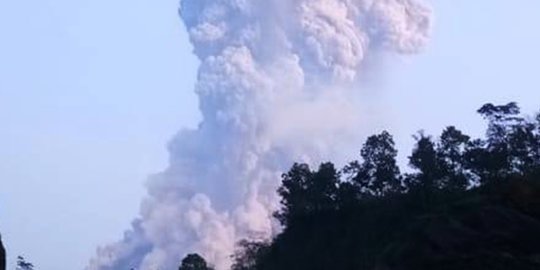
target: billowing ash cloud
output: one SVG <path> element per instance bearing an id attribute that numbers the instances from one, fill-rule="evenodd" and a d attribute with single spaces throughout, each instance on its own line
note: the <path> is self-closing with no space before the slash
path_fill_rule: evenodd
<path id="1" fill-rule="evenodd" d="M 230 267 L 230 256 L 238 240 L 246 238 L 268 238 L 279 229 L 271 217 L 279 202 L 275 192 L 282 174 L 294 161 L 317 162 L 357 137 L 358 123 L 362 123 L 361 107 L 355 102 L 353 89 L 364 67 L 363 61 L 371 52 L 387 50 L 402 53 L 415 53 L 428 41 L 430 22 L 430 9 L 419 0 L 182 0 L 180 14 L 188 30 L 195 54 L 201 60 L 196 87 L 203 119 L 197 130 L 181 130 L 169 144 L 170 164 L 168 169 L 148 180 L 148 197 L 143 201 L 139 217 L 120 242 L 98 249 L 98 255 L 89 263 L 88 270 L 158 269 L 175 269 L 184 255 L 189 252 L 199 252 L 220 270 Z"/>

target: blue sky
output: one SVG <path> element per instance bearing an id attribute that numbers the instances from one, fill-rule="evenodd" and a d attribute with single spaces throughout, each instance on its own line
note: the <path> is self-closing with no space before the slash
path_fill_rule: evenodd
<path id="1" fill-rule="evenodd" d="M 118 239 L 137 213 L 147 175 L 161 170 L 167 163 L 166 143 L 179 128 L 195 126 L 200 116 L 192 89 L 196 74 L 197 63 L 177 14 L 178 0 L 116 0 L 53 0 L 27 1 L 7 0 L 0 2 L 0 229 L 9 249 L 11 260 L 19 254 L 24 255 L 43 270 L 65 270 L 82 269 L 97 246 Z M 539 1 L 483 1 L 455 0 L 433 2 L 436 19 L 432 42 L 423 54 L 408 58 L 386 59 L 365 91 L 373 91 L 372 97 L 386 112 L 390 128 L 403 152 L 407 152 L 412 140 L 410 135 L 421 129 L 437 134 L 445 125 L 455 124 L 472 134 L 480 134 L 484 123 L 473 113 L 482 103 L 518 101 L 527 113 L 540 109 L 540 77 L 537 72 L 540 61 Z"/>

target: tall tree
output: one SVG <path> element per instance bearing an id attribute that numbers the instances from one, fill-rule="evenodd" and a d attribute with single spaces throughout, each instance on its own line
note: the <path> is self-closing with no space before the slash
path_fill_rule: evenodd
<path id="1" fill-rule="evenodd" d="M 188 254 L 182 261 L 179 270 L 212 270 L 212 268 L 207 265 L 207 263 L 204 258 L 197 254 Z"/>
<path id="2" fill-rule="evenodd" d="M 490 170 L 485 170 L 488 174 L 482 176 L 485 178 L 491 178 L 502 177 L 514 174 L 522 175 L 534 169 L 540 159 L 539 146 L 537 118 L 536 122 L 528 120 L 520 115 L 520 109 L 517 104 L 512 102 L 505 105 L 496 106 L 491 104 L 487 104 L 483 106 L 478 111 L 488 122 L 487 138 L 485 152 L 478 165 L 490 168 Z"/>
<path id="3" fill-rule="evenodd" d="M 383 196 L 389 193 L 400 191 L 401 183 L 400 171 L 396 161 L 397 152 L 393 138 L 388 132 L 384 131 L 381 134 L 370 136 L 362 147 L 361 151 L 362 163 L 356 162 L 351 163 L 344 169 L 347 173 L 352 174 L 351 180 L 357 186 L 361 193 L 376 196 Z"/>
<path id="4" fill-rule="evenodd" d="M 294 164 L 290 171 L 282 176 L 282 186 L 277 190 L 282 198 L 281 203 L 283 208 L 276 215 L 282 224 L 286 224 L 295 217 L 314 213 L 315 212 L 333 209 L 337 208 L 337 198 L 339 178 L 339 174 L 332 163 L 323 163 L 316 172 L 311 171 L 307 164 Z"/>
<path id="5" fill-rule="evenodd" d="M 451 190 L 465 190 L 469 184 L 469 178 L 471 178 L 466 171 L 464 164 L 464 158 L 465 150 L 471 138 L 452 126 L 445 129 L 442 133 L 436 147 L 438 163 L 443 175 L 443 186 Z"/>
<path id="6" fill-rule="evenodd" d="M 443 173 L 437 156 L 437 152 L 435 149 L 435 144 L 430 137 L 421 133 L 417 136 L 415 136 L 416 144 L 413 150 L 412 154 L 409 158 L 409 162 L 410 166 L 419 171 L 415 176 L 416 180 L 416 185 L 424 190 L 429 191 L 435 189 L 442 188 L 444 185 L 443 180 Z"/>
<path id="7" fill-rule="evenodd" d="M 512 102 L 505 105 L 495 105 L 488 103 L 482 106 L 477 112 L 485 118 L 488 122 L 487 138 L 490 145 L 495 146 L 500 143 L 504 143 L 507 135 L 509 131 L 513 124 L 521 122 L 523 117 L 519 117 L 520 109 L 516 102 Z"/>
<path id="8" fill-rule="evenodd" d="M 310 202 L 310 211 L 313 212 L 329 210 L 332 210 L 336 208 L 336 204 L 338 191 L 339 178 L 339 174 L 333 163 L 328 163 L 320 164 L 318 171 L 312 174 L 311 181 L 308 182 L 308 194 Z"/>
<path id="9" fill-rule="evenodd" d="M 494 105 L 490 103 L 483 105 L 478 111 L 488 122 L 488 128 L 486 134 L 487 135 L 485 152 L 475 158 L 478 159 L 478 165 L 487 167 L 488 169 L 482 168 L 487 175 L 479 175 L 485 179 L 492 179 L 496 176 L 503 177 L 512 173 L 512 167 L 513 163 L 511 155 L 509 142 L 510 136 L 516 125 L 519 125 L 524 119 L 519 117 L 520 109 L 514 101 L 505 105 Z M 475 153 L 480 154 L 477 150 Z"/>
<path id="10" fill-rule="evenodd" d="M 281 197 L 281 207 L 280 211 L 276 212 L 275 216 L 283 226 L 293 217 L 306 213 L 308 208 L 309 200 L 307 194 L 308 185 L 312 177 L 312 172 L 307 164 L 301 164 L 295 163 L 287 173 L 282 175 L 282 185 L 278 188 L 278 193 Z"/>
<path id="11" fill-rule="evenodd" d="M 512 130 L 508 137 L 508 143 L 510 164 L 512 173 L 525 174 L 533 170 L 536 165 L 538 150 L 538 141 L 535 132 L 536 127 L 534 122 L 523 120 L 512 126 Z"/>
<path id="12" fill-rule="evenodd" d="M 475 185 L 483 184 L 493 176 L 492 172 L 493 168 L 491 167 L 490 154 L 486 147 L 487 141 L 480 139 L 474 139 L 469 142 L 466 147 L 463 164 L 466 169 L 472 173 L 473 177 L 471 182 Z"/>

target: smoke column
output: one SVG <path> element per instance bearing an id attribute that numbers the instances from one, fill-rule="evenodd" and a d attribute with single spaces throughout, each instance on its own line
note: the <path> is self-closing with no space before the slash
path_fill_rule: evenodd
<path id="1" fill-rule="evenodd" d="M 196 130 L 181 130 L 169 143 L 170 163 L 166 170 L 150 178 L 147 185 L 148 193 L 141 206 L 140 217 L 136 219 L 121 241 L 98 249 L 97 254 L 90 262 L 86 270 L 176 269 L 182 257 L 188 252 L 199 252 L 219 270 L 228 269 L 236 241 L 247 238 L 268 238 L 280 230 L 271 217 L 280 204 L 275 191 L 280 181 L 280 175 L 296 161 L 315 163 L 328 158 L 341 146 L 349 144 L 358 138 L 358 125 L 362 123 L 362 108 L 355 100 L 355 91 L 367 58 L 382 51 L 402 53 L 415 53 L 428 41 L 431 22 L 431 9 L 420 0 L 181 0 L 180 14 L 189 34 L 196 56 L 201 60 L 195 89 L 203 119 Z"/>

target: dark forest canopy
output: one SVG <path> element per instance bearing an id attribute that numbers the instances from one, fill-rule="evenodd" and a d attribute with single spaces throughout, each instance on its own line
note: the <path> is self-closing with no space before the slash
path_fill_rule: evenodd
<path id="1" fill-rule="evenodd" d="M 288 173 L 282 176 L 282 186 L 277 190 L 282 199 L 282 207 L 275 215 L 286 227 L 298 217 L 307 216 L 320 212 L 338 210 L 381 198 L 393 197 L 408 193 L 414 194 L 428 201 L 433 194 L 448 193 L 457 193 L 511 178 L 534 178 L 540 174 L 540 114 L 531 119 L 522 116 L 516 102 L 498 106 L 487 104 L 481 107 L 477 112 L 489 122 L 485 139 L 473 139 L 453 126 L 445 128 L 437 139 L 421 133 L 415 137 L 416 143 L 409 158 L 409 165 L 414 169 L 413 173 L 401 173 L 396 161 L 397 152 L 392 136 L 386 131 L 368 138 L 360 152 L 360 160 L 351 162 L 342 169 L 338 169 L 330 162 L 321 164 L 317 170 L 313 170 L 306 164 L 294 164 Z"/>
<path id="2" fill-rule="evenodd" d="M 182 261 L 179 270 L 212 270 L 214 269 L 209 266 L 208 266 L 206 261 L 200 255 L 196 254 L 188 254 Z"/>
<path id="3" fill-rule="evenodd" d="M 278 191 L 282 207 L 274 214 L 285 229 L 270 242 L 256 242 L 242 241 L 234 258 L 233 270 L 346 269 L 540 269 L 540 113 L 534 117 L 522 116 L 516 102 L 503 105 L 486 104 L 477 111 L 488 123 L 485 138 L 474 139 L 453 126 L 446 127 L 437 138 L 420 133 L 415 137 L 416 143 L 409 157 L 410 173 L 401 173 L 396 161 L 397 151 L 392 137 L 387 131 L 369 137 L 361 148 L 359 160 L 352 162 L 340 169 L 330 162 L 324 163 L 314 170 L 306 164 L 295 164 L 282 178 L 282 184 Z"/>

